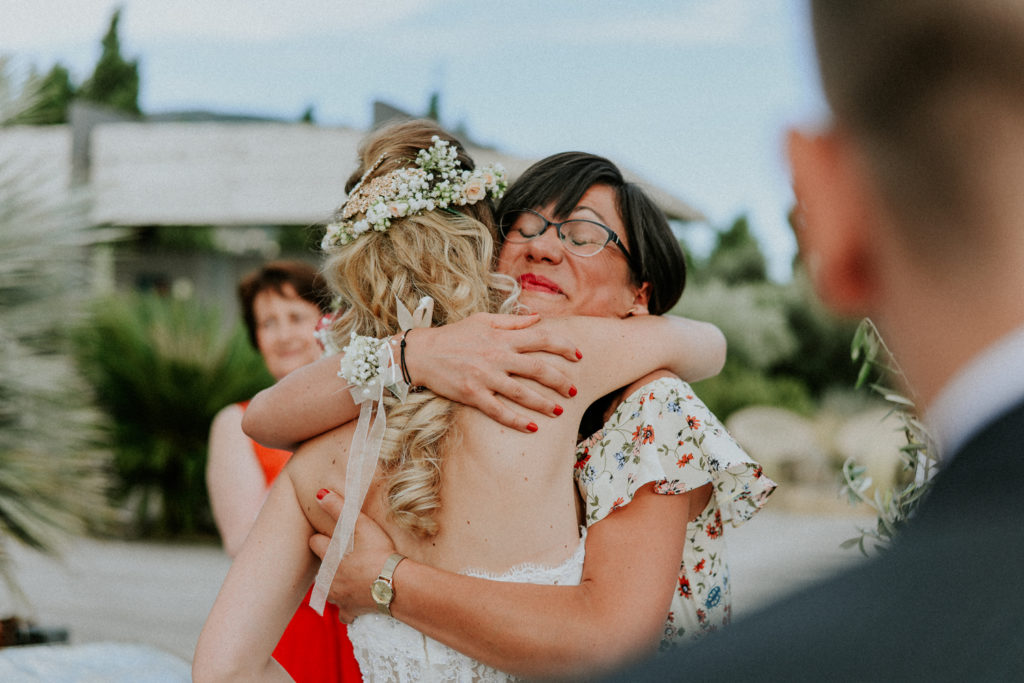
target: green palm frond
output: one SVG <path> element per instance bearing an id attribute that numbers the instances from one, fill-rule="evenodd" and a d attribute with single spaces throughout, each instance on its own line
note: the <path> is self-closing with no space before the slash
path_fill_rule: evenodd
<path id="1" fill-rule="evenodd" d="M 95 388 L 100 406 L 110 416 L 110 440 L 114 450 L 118 481 L 117 494 L 133 506 L 139 532 L 146 534 L 174 535 L 213 532 L 204 482 L 208 429 L 217 410 L 230 403 L 247 398 L 273 382 L 257 352 L 251 348 L 240 324 L 226 330 L 219 311 L 193 302 L 139 294 L 106 298 L 94 303 L 88 323 L 76 331 L 76 353 L 80 366 Z"/>
<path id="2" fill-rule="evenodd" d="M 6 543 L 14 541 L 47 553 L 56 553 L 64 536 L 105 524 L 111 514 L 104 495 L 108 483 L 110 455 L 98 446 L 98 429 L 103 417 L 91 406 L 89 389 L 77 372 L 69 353 L 68 331 L 82 309 L 83 297 L 89 290 L 88 246 L 111 237 L 111 232 L 89 228 L 85 199 L 65 191 L 55 193 L 53 178 L 42 177 L 47 165 L 0 144 L 0 574 L 15 595 L 20 595 L 10 565 Z M 10 79 L 4 63 L 0 63 L 0 120 L 9 120 L 19 102 L 10 100 Z"/>

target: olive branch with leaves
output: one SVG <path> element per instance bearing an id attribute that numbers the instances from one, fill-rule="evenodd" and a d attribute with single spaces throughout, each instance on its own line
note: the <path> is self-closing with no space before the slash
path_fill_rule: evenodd
<path id="1" fill-rule="evenodd" d="M 887 490 L 876 489 L 871 497 L 868 493 L 873 481 L 866 473 L 866 467 L 849 458 L 844 462 L 842 469 L 843 489 L 852 504 L 863 503 L 871 507 L 877 515 L 875 529 L 860 528 L 860 535 L 843 542 L 842 548 L 857 546 L 867 556 L 869 540 L 874 542 L 874 549 L 884 550 L 908 520 L 929 489 L 938 465 L 931 439 L 924 425 L 917 416 L 913 399 L 893 388 L 893 384 L 906 386 L 904 374 L 872 321 L 865 318 L 856 329 L 851 346 L 852 361 L 861 363 L 856 383 L 858 390 L 865 386 L 883 398 L 891 407 L 886 417 L 895 416 L 901 424 L 907 443 L 897 451 L 905 473 L 894 486 Z"/>

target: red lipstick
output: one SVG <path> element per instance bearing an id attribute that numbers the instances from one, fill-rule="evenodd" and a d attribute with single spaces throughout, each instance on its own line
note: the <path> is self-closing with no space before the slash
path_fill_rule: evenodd
<path id="1" fill-rule="evenodd" d="M 519 283 L 523 290 L 531 291 L 544 292 L 554 294 L 561 294 L 562 292 L 559 286 L 550 280 L 534 273 L 525 273 L 519 276 Z"/>

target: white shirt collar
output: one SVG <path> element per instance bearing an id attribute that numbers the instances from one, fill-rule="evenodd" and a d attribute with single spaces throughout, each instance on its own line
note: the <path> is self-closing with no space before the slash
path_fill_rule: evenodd
<path id="1" fill-rule="evenodd" d="M 924 420 L 929 433 L 936 443 L 940 457 L 949 457 L 956 453 L 968 440 L 989 423 L 1024 397 L 1024 325 L 1003 337 L 976 356 L 945 385 L 925 415 Z"/>

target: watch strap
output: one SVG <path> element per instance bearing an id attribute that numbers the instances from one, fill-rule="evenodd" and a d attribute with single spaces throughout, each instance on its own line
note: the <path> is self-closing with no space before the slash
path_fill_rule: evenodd
<path id="1" fill-rule="evenodd" d="M 386 581 L 391 582 L 393 574 L 399 562 L 406 559 L 404 555 L 397 553 L 392 553 L 386 560 L 378 578 Z"/>
<path id="2" fill-rule="evenodd" d="M 386 602 L 379 600 L 375 592 L 371 591 L 373 597 L 379 611 L 387 616 L 391 617 L 390 605 L 394 597 L 393 574 L 397 566 L 402 560 L 406 559 L 405 556 L 398 553 L 392 553 L 387 559 L 380 573 L 374 583 L 375 587 L 378 583 L 386 584 L 389 592 L 389 596 Z"/>

